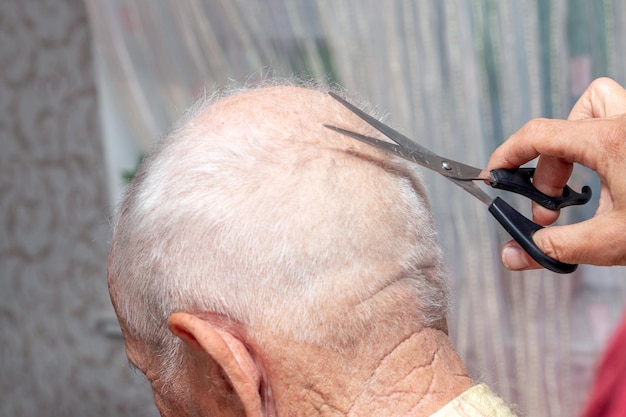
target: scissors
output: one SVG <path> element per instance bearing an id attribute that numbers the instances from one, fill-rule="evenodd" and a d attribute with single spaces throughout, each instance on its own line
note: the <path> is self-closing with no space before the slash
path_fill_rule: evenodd
<path id="1" fill-rule="evenodd" d="M 535 261 L 545 268 L 558 273 L 570 273 L 575 271 L 578 265 L 564 263 L 554 259 L 543 253 L 533 241 L 532 236 L 535 232 L 543 227 L 528 219 L 499 197 L 494 199 L 476 185 L 474 181 L 487 181 L 491 187 L 516 193 L 526 197 L 551 210 L 558 210 L 564 207 L 585 204 L 590 200 L 592 194 L 590 186 L 584 186 L 579 194 L 566 185 L 563 189 L 561 198 L 546 195 L 533 186 L 531 181 L 534 174 L 535 168 L 500 169 L 492 170 L 486 179 L 483 170 L 438 155 L 386 125 L 330 91 L 331 96 L 395 143 L 388 142 L 338 127 L 329 125 L 323 125 L 332 130 L 356 139 L 430 169 L 442 175 L 487 205 L 489 211 L 505 229 Z"/>

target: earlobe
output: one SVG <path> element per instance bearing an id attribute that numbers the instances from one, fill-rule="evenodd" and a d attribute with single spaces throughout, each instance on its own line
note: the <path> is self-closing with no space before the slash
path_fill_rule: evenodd
<path id="1" fill-rule="evenodd" d="M 208 356 L 215 364 L 221 368 L 220 372 L 227 376 L 234 390 L 244 407 L 247 416 L 263 417 L 262 403 L 259 390 L 261 383 L 261 373 L 258 365 L 241 339 L 226 328 L 196 315 L 182 312 L 178 312 L 171 315 L 168 321 L 169 330 L 184 342 L 197 357 Z"/>

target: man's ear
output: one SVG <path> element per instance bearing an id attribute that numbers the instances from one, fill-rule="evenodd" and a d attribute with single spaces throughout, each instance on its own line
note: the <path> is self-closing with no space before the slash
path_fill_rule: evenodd
<path id="1" fill-rule="evenodd" d="M 218 368 L 216 374 L 224 374 L 241 402 L 248 417 L 263 417 L 263 411 L 260 390 L 259 391 L 262 376 L 258 365 L 242 341 L 225 326 L 221 326 L 196 315 L 182 312 L 178 312 L 171 315 L 168 321 L 168 325 L 171 332 L 182 340 L 190 349 L 193 355 L 200 358 L 210 358 Z"/>

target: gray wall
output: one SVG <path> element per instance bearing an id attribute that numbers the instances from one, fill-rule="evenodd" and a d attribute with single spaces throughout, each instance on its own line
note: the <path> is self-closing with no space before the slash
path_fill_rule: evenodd
<path id="1" fill-rule="evenodd" d="M 144 416 L 156 414 L 147 382 L 128 368 L 120 338 L 104 336 L 97 326 L 111 311 L 106 286 L 106 258 L 108 249 L 110 208 L 100 134 L 88 23 L 81 0 L 2 0 L 0 4 L 0 416 Z"/>

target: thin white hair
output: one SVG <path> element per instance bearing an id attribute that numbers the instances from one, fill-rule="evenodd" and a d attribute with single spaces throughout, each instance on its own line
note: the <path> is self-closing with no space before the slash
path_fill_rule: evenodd
<path id="1" fill-rule="evenodd" d="M 390 314 L 389 324 L 399 320 L 416 320 L 428 327 L 446 317 L 448 296 L 444 271 L 428 202 L 420 179 L 411 166 L 391 157 L 382 162 L 369 160 L 345 148 L 329 149 L 319 137 L 307 138 L 307 126 L 296 132 L 292 126 L 277 126 L 269 116 L 267 123 L 242 123 L 229 129 L 216 129 L 223 113 L 205 115 L 228 97 L 246 92 L 250 88 L 236 88 L 203 97 L 187 111 L 170 133 L 143 162 L 126 193 L 118 213 L 109 262 L 108 278 L 112 299 L 128 340 L 145 344 L 159 359 L 162 373 L 172 376 L 180 362 L 180 341 L 167 330 L 167 318 L 176 311 L 216 313 L 243 324 L 251 334 L 269 331 L 301 341 L 328 345 L 339 349 L 366 334 L 368 323 Z M 394 294 L 383 295 L 391 284 L 400 285 L 411 302 L 399 317 L 391 317 L 391 312 L 369 307 L 367 300 L 378 292 L 392 305 Z"/>

